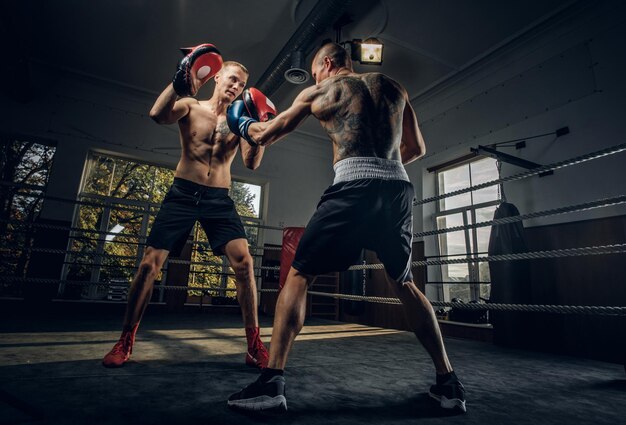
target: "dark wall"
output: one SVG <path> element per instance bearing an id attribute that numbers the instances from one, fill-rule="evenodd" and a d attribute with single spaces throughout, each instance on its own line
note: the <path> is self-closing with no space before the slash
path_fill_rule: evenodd
<path id="1" fill-rule="evenodd" d="M 39 227 L 35 229 L 34 235 L 33 248 L 37 249 L 66 250 L 69 236 L 70 222 L 55 220 L 38 219 L 36 224 L 66 227 L 61 230 L 55 228 Z M 28 264 L 27 277 L 37 279 L 51 279 L 55 280 L 60 279 L 65 257 L 65 253 L 54 253 L 33 251 Z M 30 301 L 46 302 L 51 300 L 57 296 L 59 285 L 55 283 L 46 282 L 40 283 L 29 282 L 24 284 L 24 298 Z M 72 287 L 68 286 L 67 290 L 80 292 L 80 288 L 76 286 Z"/>
<path id="2" fill-rule="evenodd" d="M 623 253 L 554 259 L 543 259 L 530 261 L 531 273 L 531 304 L 626 306 L 626 257 Z M 626 364 L 626 317 L 528 313 L 528 324 L 531 331 L 525 345 L 530 348 Z M 526 234 L 529 251 L 535 251 L 626 243 L 626 216 L 615 217 L 528 228 Z"/>

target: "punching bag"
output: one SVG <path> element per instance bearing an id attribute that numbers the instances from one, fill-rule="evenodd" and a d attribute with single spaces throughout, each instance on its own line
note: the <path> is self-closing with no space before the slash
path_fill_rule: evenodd
<path id="1" fill-rule="evenodd" d="M 285 227 L 283 230 L 283 238 L 280 259 L 279 293 L 286 281 L 287 276 L 292 265 L 299 242 L 304 232 L 305 228 L 303 227 Z"/>
<path id="2" fill-rule="evenodd" d="M 530 270 L 528 260 L 489 262 L 489 267 L 491 279 L 491 288 L 490 303 L 527 304 L 531 301 Z M 494 343 L 507 346 L 518 347 L 523 345 L 529 328 L 529 318 L 526 313 L 509 311 L 490 311 L 490 320 L 494 328 Z M 527 252 L 527 248 L 522 221 L 492 226 L 488 249 L 489 256 Z M 519 215 L 518 209 L 512 203 L 502 202 L 494 213 L 494 220 Z"/>

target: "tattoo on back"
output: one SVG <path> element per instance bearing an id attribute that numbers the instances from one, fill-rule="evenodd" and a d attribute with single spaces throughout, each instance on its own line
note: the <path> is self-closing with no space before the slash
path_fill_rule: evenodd
<path id="1" fill-rule="evenodd" d="M 402 116 L 405 104 L 405 98 L 399 85 L 385 75 L 378 73 L 370 73 L 357 76 L 346 76 L 338 78 L 328 85 L 327 91 L 317 102 L 317 117 L 335 145 L 339 159 L 355 156 L 375 156 L 392 159 L 396 159 L 402 133 Z"/>

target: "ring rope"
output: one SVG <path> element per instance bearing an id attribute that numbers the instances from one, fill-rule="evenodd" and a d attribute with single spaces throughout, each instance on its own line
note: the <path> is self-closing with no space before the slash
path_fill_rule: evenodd
<path id="1" fill-rule="evenodd" d="M 519 180 L 546 172 L 589 161 L 611 155 L 621 152 L 626 151 L 626 143 L 618 145 L 555 163 L 539 167 L 523 172 L 506 177 L 493 180 L 473 186 L 432 197 L 423 199 L 419 201 L 415 201 L 412 205 L 416 206 L 446 198 L 492 186 L 501 183 Z"/>
<path id="2" fill-rule="evenodd" d="M 517 253 L 454 259 L 436 260 L 418 260 L 411 263 L 412 267 L 469 263 L 482 262 L 509 261 L 516 260 L 572 257 L 591 255 L 622 254 L 626 252 L 626 243 L 618 244 L 573 248 Z M 31 248 L 32 251 L 57 254 L 70 254 L 78 256 L 101 257 L 137 260 L 137 256 L 124 256 L 101 253 L 78 253 L 59 249 L 43 248 Z M 374 263 L 372 264 L 353 265 L 346 269 L 350 271 L 359 270 L 383 270 L 385 266 L 381 263 Z M 222 263 L 204 262 L 194 262 L 189 260 L 169 259 L 168 261 L 173 264 L 199 265 L 216 266 L 222 266 Z M 257 269 L 280 271 L 280 266 L 262 266 Z"/>
<path id="3" fill-rule="evenodd" d="M 414 267 L 453 264 L 481 262 L 506 261 L 530 259 L 553 258 L 572 257 L 588 255 L 621 254 L 626 252 L 626 244 L 613 244 L 615 245 L 596 246 L 577 248 L 561 249 L 545 251 L 539 251 L 478 257 L 442 260 L 425 260 L 413 261 L 410 266 Z M 381 263 L 357 265 L 350 266 L 347 270 L 383 270 L 385 266 Z"/>
<path id="4" fill-rule="evenodd" d="M 16 191 L 15 195 L 54 201 L 70 203 L 80 205 L 98 207 L 108 207 L 115 210 L 136 212 L 137 213 L 144 213 L 153 214 L 158 211 L 151 211 L 159 209 L 162 203 L 148 202 L 142 202 L 138 205 L 135 205 L 122 202 L 117 202 L 113 200 L 107 200 L 101 203 L 90 201 L 83 201 L 74 199 L 48 195 L 44 193 L 39 194 L 30 192 L 22 192 Z M 18 184 L 7 182 L 0 182 L 4 186 L 10 186 L 35 190 L 42 191 L 42 188 L 30 185 Z M 260 225 L 252 225 L 255 227 L 273 230 L 283 230 L 283 227 Z M 100 195 L 92 195 L 83 195 L 87 198 L 94 199 L 106 199 Z M 252 223 L 244 218 L 243 221 L 249 224 Z"/>
<path id="5" fill-rule="evenodd" d="M 130 289 L 130 281 L 123 279 L 118 282 L 114 281 L 93 282 L 89 281 L 66 280 L 39 278 L 30 278 L 7 276 L 0 276 L 0 282 L 16 282 L 42 284 L 60 284 L 72 286 L 90 286 L 115 287 L 126 286 Z M 210 290 L 232 292 L 238 291 L 236 288 L 225 288 L 203 287 L 199 287 L 175 285 L 165 285 L 155 284 L 153 289 L 182 290 Z M 277 292 L 278 290 L 267 289 L 263 292 Z"/>
<path id="6" fill-rule="evenodd" d="M 415 233 L 412 236 L 419 237 L 436 235 L 444 233 L 489 226 L 496 225 L 508 224 L 529 219 L 582 211 L 598 208 L 617 205 L 626 203 L 626 194 L 614 197 L 601 199 L 571 206 L 552 209 L 531 213 L 503 218 L 471 224 Z"/>
<path id="7" fill-rule="evenodd" d="M 412 267 L 422 266 L 469 263 L 478 262 L 488 262 L 533 259 L 573 257 L 591 255 L 620 254 L 626 253 L 626 243 L 624 244 L 619 244 L 562 249 L 519 253 L 506 254 L 460 259 L 434 260 L 425 260 L 412 262 Z"/>
<path id="8" fill-rule="evenodd" d="M 69 226 L 58 225 L 43 223 L 28 222 L 21 220 L 15 220 L 0 218 L 0 222 L 14 225 L 48 229 L 55 230 L 68 230 L 76 232 L 103 234 L 114 234 L 107 231 L 91 229 L 86 229 Z M 262 229 L 279 230 L 283 230 L 282 227 L 273 226 L 257 224 L 244 219 L 242 220 L 244 227 L 253 227 Z M 145 236 L 124 234 L 115 234 L 118 237 L 123 237 L 146 238 Z"/>
<path id="9" fill-rule="evenodd" d="M 78 257 L 105 257 L 109 259 L 126 260 L 132 260 L 136 261 L 139 257 L 135 256 L 127 256 L 104 253 L 76 252 L 50 248 L 30 248 L 29 251 L 42 253 L 55 254 L 69 254 Z M 188 260 L 176 259 L 173 258 L 166 260 L 171 264 L 197 265 L 208 266 L 224 266 L 229 264 L 202 261 L 196 262 Z M 79 263 L 75 261 L 65 263 L 67 264 L 88 265 L 90 263 Z M 274 270 L 274 268 L 262 267 L 254 267 L 254 269 L 263 270 L 263 269 Z M 102 265 L 97 264 L 93 266 L 101 267 Z M 137 268 L 134 265 L 133 268 Z"/>
<path id="10" fill-rule="evenodd" d="M 58 230 L 62 230 L 81 231 L 91 233 L 112 234 L 108 232 L 86 229 L 81 229 L 69 228 L 64 226 L 40 224 L 33 223 L 33 227 L 39 227 Z M 18 251 L 48 252 L 46 253 L 74 253 L 71 251 L 55 250 L 55 252 L 51 252 L 50 249 L 40 248 L 24 248 Z M 249 245 L 248 248 L 252 250 L 280 250 L 283 248 L 279 246 L 263 246 Z M 70 239 L 82 241 L 107 242 L 106 240 L 89 238 L 81 236 L 70 236 Z M 197 241 L 189 242 L 188 240 L 187 244 L 210 247 L 209 243 L 204 241 Z M 146 246 L 146 243 L 137 242 L 115 241 L 117 243 L 133 245 Z M 146 239 L 146 236 L 130 235 L 117 235 L 117 237 L 124 237 Z M 7 220 L 0 219 L 0 222 L 6 222 Z"/>
<path id="11" fill-rule="evenodd" d="M 451 302 L 429 301 L 433 307 L 449 307 L 467 310 L 518 311 L 525 312 L 540 312 L 570 314 L 603 315 L 621 316 L 626 314 L 626 307 L 608 306 L 584 306 L 550 305 L 509 304 L 495 303 L 467 303 Z M 312 291 L 308 291 L 308 295 L 320 296 L 353 301 L 363 301 L 383 304 L 402 305 L 401 301 L 397 298 L 355 295 Z M 102 287 L 112 286 L 119 287 L 121 283 L 111 282 L 65 281 L 53 279 L 28 278 L 0 277 L 0 281 L 20 281 L 25 283 L 58 284 L 81 286 L 98 286 Z M 175 285 L 155 285 L 154 289 L 193 291 L 235 292 L 235 288 L 218 288 L 194 287 Z M 276 293 L 279 289 L 259 289 L 259 293 Z"/>
<path id="12" fill-rule="evenodd" d="M 626 194 L 614 197 L 601 199 L 575 205 L 536 212 L 527 214 L 481 222 L 477 223 L 415 233 L 412 235 L 415 237 L 431 236 L 468 229 L 471 229 L 496 225 L 508 224 L 525 220 L 536 218 L 588 210 L 603 207 L 613 206 L 626 203 Z M 31 223 L 32 227 L 37 227 L 58 230 L 68 230 L 77 232 L 107 234 L 111 232 L 88 229 L 83 229 L 58 225 L 45 224 L 41 223 Z M 72 239 L 84 241 L 101 242 L 109 242 L 104 239 L 99 239 L 89 238 L 85 236 L 72 236 Z M 116 238 L 137 238 L 141 240 L 145 240 L 146 236 L 120 234 L 116 234 Z M 136 242 L 115 240 L 115 243 L 121 244 L 145 246 L 145 242 Z M 281 250 L 281 247 L 272 247 L 250 246 L 249 249 L 262 250 Z M 29 224 L 27 223 L 17 223 L 11 220 L 0 219 L 1 222 L 7 222 L 11 224 Z M 193 245 L 208 245 L 208 242 L 194 241 Z"/>
<path id="13" fill-rule="evenodd" d="M 450 307 L 468 310 L 486 310 L 507 311 L 540 312 L 569 314 L 608 315 L 626 315 L 626 307 L 600 306 L 578 306 L 556 305 L 538 305 L 516 304 L 486 303 L 467 303 L 430 301 L 431 305 L 438 307 Z M 324 296 L 339 299 L 398 305 L 402 304 L 398 298 L 393 298 L 353 295 L 312 291 L 308 291 L 309 295 Z"/>

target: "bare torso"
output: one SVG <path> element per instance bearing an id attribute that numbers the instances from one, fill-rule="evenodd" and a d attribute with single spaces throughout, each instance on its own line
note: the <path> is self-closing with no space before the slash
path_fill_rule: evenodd
<path id="1" fill-rule="evenodd" d="M 406 99 L 402 89 L 394 80 L 380 73 L 340 75 L 331 77 L 321 83 L 313 93 L 314 99 L 311 105 L 311 113 L 318 119 L 333 143 L 334 162 L 351 157 L 378 157 L 387 159 L 400 160 L 400 146 L 402 135 L 402 120 Z"/>
<path id="2" fill-rule="evenodd" d="M 239 146 L 239 138 L 229 131 L 224 113 L 217 115 L 209 106 L 209 101 L 201 101 L 190 105 L 189 113 L 178 122 L 180 131 L 180 139 L 182 151 L 180 160 L 176 168 L 175 176 L 208 186 L 229 188 L 231 184 L 231 177 L 230 168 Z"/>

